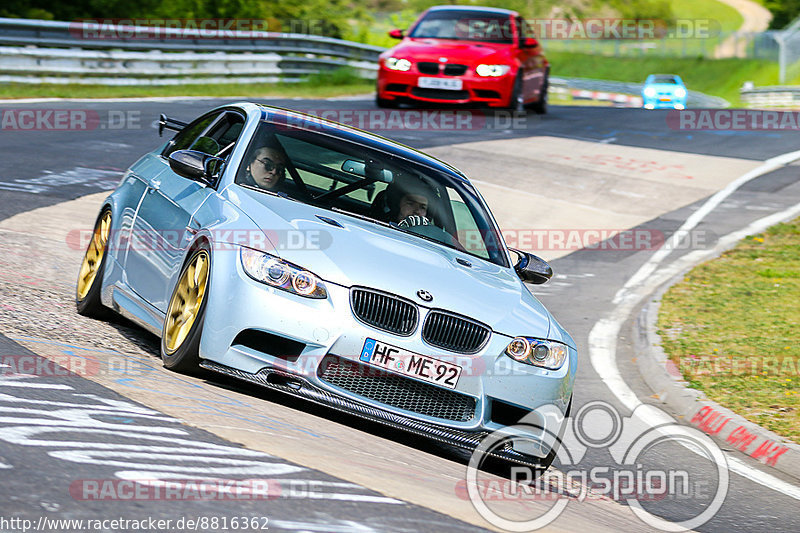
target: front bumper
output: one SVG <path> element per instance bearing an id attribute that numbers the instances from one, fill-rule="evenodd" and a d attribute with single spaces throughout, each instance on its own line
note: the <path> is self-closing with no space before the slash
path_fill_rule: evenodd
<path id="1" fill-rule="evenodd" d="M 215 252 L 212 261 L 212 272 L 200 349 L 203 367 L 281 391 L 382 423 L 464 448 L 473 448 L 489 433 L 516 422 L 508 419 L 509 413 L 535 411 L 526 420 L 536 419 L 536 409 L 556 406 L 563 414 L 571 397 L 577 355 L 572 347 L 567 361 L 559 370 L 553 371 L 519 363 L 502 354 L 511 337 L 493 332 L 480 352 L 470 355 L 456 354 L 427 345 L 420 335 L 427 310 L 420 305 L 420 322 L 411 336 L 404 337 L 387 333 L 360 322 L 351 311 L 350 289 L 327 283 L 328 299 L 312 300 L 274 289 L 251 279 L 242 270 L 237 250 Z M 355 367 L 375 369 L 358 361 L 367 337 L 410 351 L 455 363 L 464 368 L 455 389 L 448 389 L 383 370 L 376 372 L 395 381 L 408 381 L 413 387 L 399 387 L 402 401 L 380 401 L 363 390 L 384 386 L 379 377 L 356 373 L 359 380 L 371 380 L 368 387 L 352 386 L 326 377 L 322 365 L 333 357 Z M 239 342 L 241 332 L 253 330 L 286 340 L 298 349 L 292 354 L 276 353 L 269 347 Z M 546 435 L 558 434 L 559 427 L 549 427 L 546 419 L 533 420 L 542 430 L 525 435 L 530 441 L 539 444 L 525 450 L 530 455 L 543 457 L 550 451 Z M 435 415 L 439 412 L 454 412 L 449 404 L 445 410 L 421 409 L 414 406 L 453 399 L 469 399 L 471 410 L 467 416 Z M 509 448 L 508 459 L 523 461 L 524 456 Z M 426 395 L 418 401 L 408 394 Z"/>
<path id="2" fill-rule="evenodd" d="M 511 73 L 498 77 L 479 77 L 470 70 L 462 76 L 426 75 L 412 70 L 405 72 L 391 70 L 381 67 L 378 74 L 377 90 L 379 98 L 386 100 L 398 100 L 437 103 L 459 104 L 476 103 L 496 107 L 504 107 L 508 106 L 514 83 L 514 79 Z M 435 77 L 449 80 L 458 79 L 462 81 L 462 90 L 430 89 L 418 87 L 420 77 Z"/>
<path id="3" fill-rule="evenodd" d="M 680 98 L 669 95 L 659 95 L 654 97 L 643 97 L 643 107 L 647 109 L 677 109 L 681 110 L 686 108 L 686 97 Z"/>

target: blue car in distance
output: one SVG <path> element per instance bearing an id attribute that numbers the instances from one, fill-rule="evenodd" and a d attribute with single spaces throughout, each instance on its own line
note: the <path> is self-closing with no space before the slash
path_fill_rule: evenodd
<path id="1" fill-rule="evenodd" d="M 678 75 L 666 74 L 651 74 L 646 80 L 642 90 L 643 108 L 648 109 L 668 108 L 675 109 L 685 109 L 687 100 L 688 92 L 684 83 Z"/>

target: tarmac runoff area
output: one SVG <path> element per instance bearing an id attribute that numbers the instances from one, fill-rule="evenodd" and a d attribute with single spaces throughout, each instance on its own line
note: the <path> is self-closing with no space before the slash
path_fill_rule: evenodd
<path id="1" fill-rule="evenodd" d="M 541 137 L 469 143 L 426 149 L 428 153 L 452 164 L 468 175 L 489 204 L 510 246 L 534 251 L 546 260 L 556 259 L 586 246 L 599 245 L 596 240 L 603 240 L 715 193 L 739 176 L 757 167 L 758 161 L 666 151 L 547 136 Z M 618 242 L 624 246 L 657 248 L 659 235 L 638 233 Z"/>
<path id="2" fill-rule="evenodd" d="M 489 527 L 456 489 L 464 476 L 463 465 L 347 425 L 339 425 L 318 414 L 292 408 L 290 403 L 266 395 L 271 402 L 267 410 L 261 395 L 243 393 L 163 369 L 156 353 L 156 341 L 143 331 L 80 317 L 74 310 L 74 280 L 84 251 L 66 243 L 71 230 L 90 230 L 106 192 L 23 213 L 0 222 L 0 294 L 3 304 L 0 332 L 41 355 L 62 362 L 67 352 L 97 360 L 97 371 L 85 376 L 129 398 L 251 449 L 263 451 L 381 492 L 386 496 L 424 506 L 476 525 Z M 619 230 L 635 226 L 708 196 L 760 164 L 754 161 L 678 153 L 559 138 L 540 138 L 482 142 L 434 148 L 427 151 L 457 166 L 474 179 L 505 232 L 536 229 L 557 230 Z M 627 531 L 648 530 L 626 507 L 601 497 L 570 505 L 553 527 L 562 531 L 618 531 L 621 522 Z M 575 250 L 539 250 L 547 260 L 562 256 Z M 336 461 L 319 461 L 334 449 L 338 452 Z M 514 516 L 521 511 L 510 501 L 507 516 Z"/>

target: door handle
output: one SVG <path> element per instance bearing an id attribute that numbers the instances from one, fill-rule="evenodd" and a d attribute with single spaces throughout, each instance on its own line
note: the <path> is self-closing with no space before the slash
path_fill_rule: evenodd
<path id="1" fill-rule="evenodd" d="M 160 190 L 161 182 L 161 180 L 157 179 L 153 179 L 148 183 L 148 187 L 150 191 L 151 192 L 155 191 Z"/>

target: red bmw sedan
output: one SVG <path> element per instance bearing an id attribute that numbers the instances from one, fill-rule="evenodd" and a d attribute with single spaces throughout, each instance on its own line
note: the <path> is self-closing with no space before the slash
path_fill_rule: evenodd
<path id="1" fill-rule="evenodd" d="M 389 35 L 403 40 L 398 45 L 380 54 L 376 101 L 379 107 L 392 107 L 402 102 L 416 102 L 456 104 L 479 104 L 522 111 L 525 106 L 540 114 L 546 113 L 549 65 L 539 43 L 522 17 L 515 12 L 498 8 L 439 6 L 426 10 L 405 35 L 402 30 L 393 30 Z"/>

